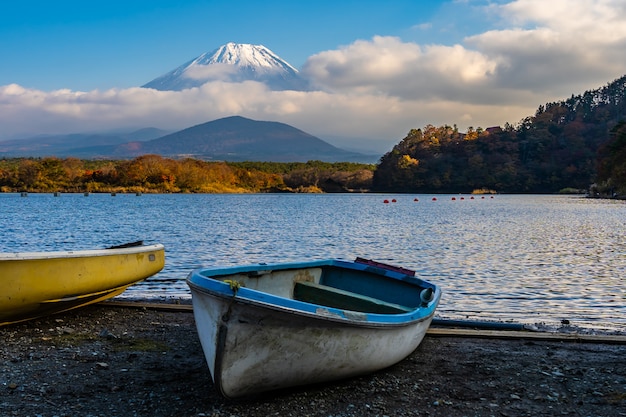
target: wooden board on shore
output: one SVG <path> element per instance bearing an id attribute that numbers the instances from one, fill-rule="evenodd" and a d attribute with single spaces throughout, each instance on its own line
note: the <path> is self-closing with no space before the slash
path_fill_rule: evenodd
<path id="1" fill-rule="evenodd" d="M 573 333 L 574 334 L 537 331 L 520 331 L 498 330 L 479 330 L 460 328 L 441 328 L 431 327 L 427 333 L 428 336 L 443 337 L 472 337 L 479 338 L 539 340 L 548 341 L 598 343 L 619 344 L 626 344 L 626 336 L 614 335 L 597 335 Z"/>

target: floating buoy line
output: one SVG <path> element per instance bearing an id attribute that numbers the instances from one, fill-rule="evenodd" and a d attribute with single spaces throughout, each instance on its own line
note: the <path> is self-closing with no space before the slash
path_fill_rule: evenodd
<path id="1" fill-rule="evenodd" d="M 398 201 L 394 198 L 392 199 L 384 199 L 383 202 L 384 204 L 395 203 Z M 431 201 L 435 202 L 438 201 L 438 197 L 433 197 L 432 196 Z M 452 196 L 450 201 L 457 201 L 457 196 Z M 470 195 L 469 200 L 475 200 L 478 199 L 474 196 L 471 196 Z M 466 197 L 462 196 L 461 195 L 458 199 L 464 201 Z M 419 200 L 416 196 L 413 200 L 415 202 L 419 202 Z M 481 196 L 480 198 L 481 200 L 485 200 L 485 196 Z M 490 199 L 494 199 L 494 196 L 490 196 Z"/>

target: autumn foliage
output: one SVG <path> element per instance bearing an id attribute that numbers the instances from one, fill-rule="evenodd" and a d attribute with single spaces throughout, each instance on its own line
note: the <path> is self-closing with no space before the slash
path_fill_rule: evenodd
<path id="1" fill-rule="evenodd" d="M 244 163 L 210 162 L 193 159 L 174 160 L 155 155 L 144 155 L 132 160 L 108 161 L 81 160 L 74 158 L 21 158 L 0 160 L 0 192 L 123 192 L 166 193 L 239 193 L 262 192 L 335 192 L 369 189 L 374 165 L 346 163 L 327 163 L 316 161 L 305 163 Z"/>

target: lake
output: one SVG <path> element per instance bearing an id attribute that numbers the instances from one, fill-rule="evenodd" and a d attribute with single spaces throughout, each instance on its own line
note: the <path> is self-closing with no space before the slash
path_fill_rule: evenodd
<path id="1" fill-rule="evenodd" d="M 557 328 L 565 320 L 575 327 L 587 330 L 626 332 L 626 227 L 626 201 L 586 199 L 578 196 L 514 195 L 480 196 L 460 195 L 348 194 L 119 194 L 59 194 L 30 194 L 0 193 L 0 252 L 11 252 L 93 249 L 139 240 L 149 243 L 164 243 L 166 250 L 166 266 L 160 273 L 128 289 L 121 297 L 135 299 L 191 298 L 184 279 L 191 269 L 203 266 L 334 258 L 353 259 L 358 256 L 414 269 L 417 275 L 442 287 L 443 295 L 437 314 L 439 318 L 509 321 Z"/>

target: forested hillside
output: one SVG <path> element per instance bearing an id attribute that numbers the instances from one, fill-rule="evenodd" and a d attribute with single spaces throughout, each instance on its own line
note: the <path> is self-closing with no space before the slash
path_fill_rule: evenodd
<path id="1" fill-rule="evenodd" d="M 607 186 L 615 192 L 624 193 L 626 189 L 622 174 L 626 163 L 623 157 L 623 122 L 626 118 L 626 75 L 602 88 L 561 101 L 540 106 L 534 116 L 525 118 L 515 126 L 507 124 L 503 128 L 469 129 L 465 134 L 450 126 L 427 126 L 422 129 L 414 129 L 391 151 L 382 157 L 374 176 L 372 188 L 376 191 L 415 192 L 467 192 L 477 188 L 491 189 L 500 192 L 518 192 L 549 193 L 565 189 L 587 190 L 591 184 L 597 181 L 597 191 L 608 192 Z"/>

